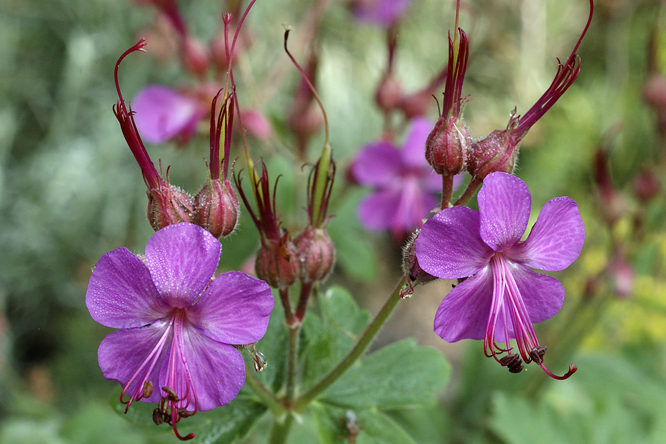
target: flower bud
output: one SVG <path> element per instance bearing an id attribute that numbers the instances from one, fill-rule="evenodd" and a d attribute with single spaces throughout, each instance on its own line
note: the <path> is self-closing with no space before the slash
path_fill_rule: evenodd
<path id="1" fill-rule="evenodd" d="M 271 124 L 267 117 L 260 111 L 253 109 L 241 110 L 241 119 L 243 126 L 247 133 L 259 140 L 266 142 L 273 136 L 273 130 Z"/>
<path id="2" fill-rule="evenodd" d="M 461 118 L 452 115 L 448 117 L 444 116 L 439 118 L 435 125 L 426 142 L 426 158 L 428 162 L 438 174 L 446 176 L 453 176 L 461 172 L 465 169 L 472 142 L 467 128 Z"/>
<path id="3" fill-rule="evenodd" d="M 294 284 L 300 274 L 300 261 L 295 247 L 286 232 L 278 243 L 268 241 L 264 242 L 257 254 L 255 262 L 255 270 L 258 277 L 266 282 L 271 286 L 275 288 L 284 289 Z"/>
<path id="4" fill-rule="evenodd" d="M 497 172 L 513 173 L 517 160 L 521 135 L 515 133 L 514 130 L 518 124 L 518 119 L 514 117 L 515 110 L 506 129 L 493 131 L 489 135 L 477 142 L 472 144 L 467 169 L 472 176 L 482 181 L 489 174 Z"/>
<path id="5" fill-rule="evenodd" d="M 200 77 L 204 76 L 209 66 L 209 53 L 207 47 L 202 42 L 190 37 L 186 37 L 183 43 L 183 60 L 185 68 L 192 73 Z"/>
<path id="6" fill-rule="evenodd" d="M 401 295 L 403 297 L 410 296 L 414 286 L 427 283 L 436 280 L 438 278 L 427 273 L 420 267 L 415 251 L 415 246 L 420 230 L 416 230 L 403 249 L 403 261 L 402 266 L 404 274 L 409 277 L 408 288 L 410 290 L 409 294 Z"/>
<path id="7" fill-rule="evenodd" d="M 306 103 L 294 103 L 289 112 L 287 120 L 287 127 L 300 139 L 307 139 L 320 130 L 323 124 L 323 118 L 317 104 L 314 102 L 310 102 Z"/>
<path id="8" fill-rule="evenodd" d="M 650 76 L 643 89 L 643 98 L 648 105 L 654 108 L 662 108 L 666 107 L 666 78 L 656 74 Z"/>
<path id="9" fill-rule="evenodd" d="M 403 93 L 401 85 L 396 77 L 391 74 L 388 74 L 383 77 L 376 91 L 375 98 L 377 104 L 383 111 L 389 111 L 398 107 L 403 97 Z"/>
<path id="10" fill-rule="evenodd" d="M 634 284 L 634 271 L 626 260 L 622 255 L 617 255 L 611 262 L 608 267 L 608 272 L 614 290 L 618 297 L 624 299 L 629 297 L 632 292 Z"/>
<path id="11" fill-rule="evenodd" d="M 194 203 L 192 198 L 189 194 L 170 184 L 164 184 L 157 188 L 153 188 L 147 191 L 148 201 L 147 216 L 151 225 L 155 231 L 157 231 L 169 225 L 185 222 L 191 222 L 194 215 Z"/>
<path id="12" fill-rule="evenodd" d="M 194 222 L 208 231 L 216 238 L 225 237 L 232 233 L 237 225 L 239 214 L 239 205 L 236 194 L 228 180 L 214 180 L 209 178 L 199 193 L 195 196 L 195 207 L 196 211 L 195 215 Z"/>
<path id="13" fill-rule="evenodd" d="M 633 182 L 633 188 L 635 196 L 643 203 L 647 203 L 653 199 L 659 194 L 661 186 L 657 176 L 652 170 L 647 169 L 640 172 Z"/>
<path id="14" fill-rule="evenodd" d="M 424 115 L 427 111 L 433 101 L 431 89 L 425 89 L 420 91 L 419 91 L 403 97 L 399 105 L 399 107 L 404 113 L 407 120 L 410 120 L 415 117 Z"/>
<path id="15" fill-rule="evenodd" d="M 301 265 L 301 277 L 304 282 L 313 282 L 325 280 L 333 268 L 335 261 L 335 249 L 331 239 L 324 229 L 309 227 L 295 237 L 294 242 Z"/>

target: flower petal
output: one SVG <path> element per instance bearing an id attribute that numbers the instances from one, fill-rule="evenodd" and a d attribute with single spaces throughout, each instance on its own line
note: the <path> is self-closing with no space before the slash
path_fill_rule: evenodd
<path id="1" fill-rule="evenodd" d="M 367 229 L 378 231 L 385 230 L 390 228 L 395 213 L 399 205 L 401 192 L 399 189 L 390 189 L 375 192 L 363 199 L 358 208 L 357 215 L 362 225 Z"/>
<path id="2" fill-rule="evenodd" d="M 387 142 L 379 141 L 365 146 L 358 154 L 351 167 L 351 170 L 355 180 L 364 185 L 378 187 L 382 187 L 390 185 L 394 180 L 402 174 L 403 167 L 399 151 L 391 144 Z"/>
<path id="3" fill-rule="evenodd" d="M 405 140 L 403 148 L 400 152 L 403 164 L 407 166 L 416 168 L 423 166 L 428 166 L 425 156 L 425 144 L 430 132 L 434 129 L 434 124 L 428 119 L 421 117 L 417 117 L 411 120 L 407 136 Z M 434 172 L 431 167 L 429 170 Z M 441 187 L 441 178 L 440 185 Z"/>
<path id="4" fill-rule="evenodd" d="M 474 276 L 457 285 L 444 299 L 440 305 L 435 316 L 434 325 L 434 332 L 448 342 L 454 342 L 464 339 L 484 339 L 492 301 L 492 276 L 490 272 L 490 267 L 484 267 Z"/>
<path id="5" fill-rule="evenodd" d="M 125 386 L 155 348 L 164 334 L 168 325 L 168 320 L 160 320 L 144 328 L 120 330 L 107 335 L 100 345 L 98 352 L 98 361 L 105 378 L 110 380 L 114 380 Z M 143 384 L 144 379 L 153 383 L 154 391 L 150 398 L 141 401 L 155 402 L 159 401 L 159 374 L 161 363 L 168 348 L 168 342 L 159 352 L 152 369 L 150 363 L 143 369 L 127 390 L 128 395 L 134 392 L 138 384 Z M 149 370 L 148 378 L 143 378 L 144 373 Z M 170 342 L 170 337 L 165 339 Z"/>
<path id="6" fill-rule="evenodd" d="M 527 185 L 520 179 L 512 175 L 498 172 L 488 175 L 484 180 L 483 186 L 478 195 L 478 203 L 481 216 L 481 236 L 486 244 L 496 251 L 501 251 L 505 248 L 512 246 L 519 241 L 526 229 L 530 215 L 531 197 Z"/>
<path id="7" fill-rule="evenodd" d="M 149 270 L 141 260 L 125 248 L 119 248 L 102 256 L 96 266 L 90 279 L 86 295 L 86 304 L 93 319 L 103 325 L 114 328 L 124 328 L 139 327 L 149 324 L 166 315 L 170 308 L 165 304 L 154 285 Z"/>
<path id="8" fill-rule="evenodd" d="M 382 26 L 388 26 L 393 24 L 399 20 L 405 13 L 407 8 L 412 0 L 371 0 L 369 1 L 357 2 L 354 10 L 354 14 L 359 21 Z"/>
<path id="9" fill-rule="evenodd" d="M 526 240 L 512 247 L 505 252 L 506 256 L 514 261 L 521 262 L 530 267 L 550 271 L 562 270 L 568 267 L 573 261 L 577 259 L 582 249 L 585 238 L 585 231 L 582 219 L 575 201 L 567 197 L 559 197 L 550 200 L 544 206 L 535 224 Z"/>
<path id="10" fill-rule="evenodd" d="M 423 270 L 432 275 L 442 278 L 450 279 L 467 277 L 476 273 L 488 263 L 493 251 L 484 243 L 479 234 L 479 213 L 466 207 L 456 206 L 441 211 L 423 225 L 416 243 L 416 254 L 419 264 Z"/>
<path id="11" fill-rule="evenodd" d="M 421 225 L 423 218 L 427 217 L 428 213 L 436 204 L 436 198 L 422 191 L 415 180 L 405 180 L 400 188 L 394 187 L 376 192 L 365 198 L 358 207 L 358 218 L 367 229 L 374 230 L 390 230 L 400 232 L 408 232 Z"/>
<path id="12" fill-rule="evenodd" d="M 157 289 L 168 304 L 173 307 L 186 307 L 192 304 L 201 293 L 209 282 L 217 267 L 221 251 L 221 246 L 218 240 L 201 227 L 187 223 L 183 223 L 168 226 L 156 232 L 149 241 L 146 247 L 146 263 Z"/>
<path id="13" fill-rule="evenodd" d="M 217 277 L 206 290 L 200 299 L 191 307 L 187 311 L 188 320 L 205 335 L 219 342 L 236 345 L 250 344 L 258 341 L 264 336 L 274 304 L 273 296 L 269 287 L 265 282 L 240 272 L 227 272 Z"/>
<path id="14" fill-rule="evenodd" d="M 228 403 L 236 397 L 245 381 L 245 365 L 242 355 L 232 346 L 215 341 L 201 334 L 190 324 L 184 329 L 183 348 L 184 359 L 189 370 L 197 397 L 199 411 L 210 410 Z M 195 405 L 191 401 L 191 406 Z"/>
<path id="15" fill-rule="evenodd" d="M 523 265 L 509 262 L 511 264 L 512 274 L 519 289 L 532 323 L 538 323 L 550 318 L 556 314 L 562 306 L 565 295 L 564 289 L 558 280 L 553 277 L 536 273 Z"/>
<path id="16" fill-rule="evenodd" d="M 143 138 L 149 142 L 155 144 L 162 143 L 182 133 L 188 132 L 204 114 L 195 100 L 163 86 L 157 85 L 151 85 L 141 90 L 132 103 L 132 108 L 135 113 L 135 122 Z"/>

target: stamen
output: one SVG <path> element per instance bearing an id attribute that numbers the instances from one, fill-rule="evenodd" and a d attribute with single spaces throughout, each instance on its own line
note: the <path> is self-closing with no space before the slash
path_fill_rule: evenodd
<path id="1" fill-rule="evenodd" d="M 147 378 L 151 373 L 159 359 L 160 354 L 166 343 L 173 324 L 173 318 L 172 318 L 161 337 L 153 349 L 133 375 L 123 389 L 120 395 L 120 402 L 126 405 L 125 412 L 126 414 L 133 401 L 141 399 L 146 391 L 146 386 Z M 127 391 L 142 372 L 148 365 L 147 369 L 143 374 L 142 378 L 144 382 L 143 384 L 139 383 L 136 386 L 128 401 L 124 401 L 123 398 Z M 152 390 L 150 394 L 152 395 Z"/>
<path id="2" fill-rule="evenodd" d="M 507 366 L 511 373 L 521 373 L 524 369 L 521 359 L 520 359 L 519 355 L 513 354 L 509 354 L 498 360 L 502 366 Z"/>

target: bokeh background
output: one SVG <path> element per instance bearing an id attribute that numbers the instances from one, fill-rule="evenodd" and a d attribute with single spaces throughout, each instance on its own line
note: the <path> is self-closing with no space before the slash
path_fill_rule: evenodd
<path id="1" fill-rule="evenodd" d="M 545 361 L 559 371 L 573 361 L 581 369 L 566 382 L 551 381 L 536 368 L 515 376 L 483 356 L 481 342 L 445 343 L 432 332 L 433 313 L 452 283 L 440 282 L 418 288 L 413 298 L 402 302 L 374 346 L 411 336 L 442 351 L 453 364 L 453 375 L 438 404 L 424 414 L 398 410 L 393 414 L 418 443 L 519 443 L 526 439 L 549 443 L 666 443 L 666 198 L 666 2 L 652 0 L 598 0 L 591 28 L 580 48 L 582 70 L 579 79 L 523 140 L 517 173 L 532 191 L 534 216 L 551 197 L 567 195 L 578 201 L 588 236 L 580 259 L 566 271 L 554 274 L 566 287 L 567 299 L 561 314 L 539 326 L 540 339 L 550 348 Z M 145 186 L 111 109 L 117 98 L 112 75 L 116 59 L 142 36 L 148 37 L 148 54 L 134 54 L 123 62 L 120 82 L 128 100 L 146 85 L 190 86 L 197 82 L 169 52 L 168 38 L 156 36 L 157 8 L 129 0 L 0 0 L 0 323 L 0 443 L 173 443 L 167 428 L 142 428 L 118 416 L 108 404 L 116 383 L 105 381 L 97 364 L 96 349 L 109 330 L 92 321 L 83 302 L 92 267 L 101 255 L 121 245 L 140 253 L 153 232 L 145 216 Z M 363 306 L 374 312 L 400 275 L 400 246 L 388 233 L 367 233 L 356 219 L 356 204 L 369 191 L 348 182 L 344 174 L 355 153 L 366 143 L 382 136 L 383 115 L 375 103 L 375 90 L 386 67 L 385 29 L 356 21 L 347 2 L 336 0 L 258 0 L 245 25 L 253 44 L 242 53 L 235 71 L 241 105 L 264 112 L 274 131 L 268 140 L 249 139 L 252 156 L 265 158 L 273 178 L 282 173 L 277 195 L 285 226 L 295 230 L 305 222 L 305 161 L 314 162 L 323 140 L 321 132 L 312 139 L 305 157 L 298 154 L 286 118 L 299 78 L 282 49 L 284 25 L 292 26 L 292 51 L 302 61 L 314 45 L 320 58 L 316 82 L 327 111 L 338 172 L 330 229 L 339 257 L 334 274 L 325 285 L 345 285 Z M 588 4 L 585 0 L 472 0 L 462 3 L 461 26 L 470 38 L 471 54 L 463 93 L 472 95 L 464 113 L 474 138 L 506 126 L 510 110 L 526 111 L 548 87 L 557 69 L 556 58 L 566 59 L 587 20 Z M 394 71 L 404 90 L 411 93 L 423 87 L 446 66 L 448 30 L 454 27 L 454 1 L 414 0 L 400 24 Z M 206 177 L 208 129 L 205 121 L 189 144 L 169 143 L 147 147 L 154 161 L 171 166 L 170 181 L 195 194 Z M 192 34 L 204 42 L 210 41 L 220 26 L 225 0 L 178 1 Z M 238 232 L 224 242 L 220 270 L 246 268 L 259 239 L 245 210 Z M 405 120 L 398 113 L 393 117 L 400 141 Z M 433 101 L 426 115 L 436 120 L 437 108 Z M 242 155 L 236 142 L 233 156 Z"/>

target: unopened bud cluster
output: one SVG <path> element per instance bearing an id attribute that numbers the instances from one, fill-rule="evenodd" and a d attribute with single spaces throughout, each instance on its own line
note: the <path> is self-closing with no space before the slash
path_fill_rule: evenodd
<path id="1" fill-rule="evenodd" d="M 273 242 L 267 241 L 263 243 L 257 254 L 255 262 L 255 270 L 258 277 L 266 282 L 274 288 L 285 289 L 294 284 L 300 275 L 300 261 L 295 246 L 286 232 L 278 242 Z"/>

